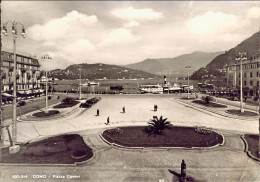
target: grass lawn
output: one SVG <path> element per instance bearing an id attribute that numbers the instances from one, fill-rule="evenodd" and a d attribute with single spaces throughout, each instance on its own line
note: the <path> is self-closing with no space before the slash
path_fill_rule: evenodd
<path id="1" fill-rule="evenodd" d="M 195 128 L 185 127 L 172 127 L 168 129 L 164 129 L 162 132 L 162 135 L 155 135 L 157 136 L 152 135 L 148 136 L 143 129 L 147 126 L 139 126 L 137 127 L 121 127 L 120 133 L 112 132 L 109 130 L 105 130 L 102 135 L 107 140 L 112 143 L 120 144 L 120 145 L 132 147 L 206 147 L 213 146 L 219 143 L 222 143 L 223 139 L 222 136 L 212 131 L 210 134 L 204 134 L 196 132 Z"/>
<path id="2" fill-rule="evenodd" d="M 79 103 L 78 101 L 73 101 L 69 104 L 63 103 L 61 103 L 53 107 L 54 108 L 65 108 L 72 107 Z"/>
<path id="3" fill-rule="evenodd" d="M 260 159 L 259 148 L 259 135 L 245 135 L 245 138 L 248 144 L 248 149 L 251 153 L 251 154 L 259 159 Z"/>
<path id="4" fill-rule="evenodd" d="M 17 163 L 40 164 L 72 164 L 76 162 L 84 161 L 90 159 L 93 155 L 92 149 L 87 146 L 84 142 L 82 136 L 75 134 L 71 135 L 63 135 L 49 138 L 41 141 L 35 142 L 25 145 L 21 145 L 21 152 L 14 154 L 9 154 L 8 148 L 2 149 L 1 154 L 0 162 L 5 163 Z"/>
<path id="5" fill-rule="evenodd" d="M 42 118 L 52 116 L 60 113 L 60 111 L 56 110 L 49 110 L 48 114 L 47 112 L 46 114 L 45 111 L 38 112 L 33 114 L 32 116 Z"/>
<path id="6" fill-rule="evenodd" d="M 208 104 L 205 103 L 205 101 L 199 100 L 195 100 L 191 102 L 202 105 L 208 107 L 212 107 L 223 108 L 227 108 L 227 106 L 225 105 L 220 104 L 212 102 L 211 102 Z"/>
<path id="7" fill-rule="evenodd" d="M 247 116 L 248 117 L 252 116 L 256 116 L 259 114 L 252 112 L 248 111 L 244 111 L 242 114 L 240 110 L 234 110 L 236 109 L 232 110 L 227 110 L 226 112 L 230 114 L 241 116 Z"/>

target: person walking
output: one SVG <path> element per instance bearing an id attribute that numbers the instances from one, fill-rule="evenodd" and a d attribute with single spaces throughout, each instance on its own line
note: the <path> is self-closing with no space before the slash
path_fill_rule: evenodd
<path id="1" fill-rule="evenodd" d="M 124 114 L 125 112 L 125 106 L 122 108 L 123 112 Z"/>
<path id="2" fill-rule="evenodd" d="M 107 125 L 108 125 L 110 121 L 109 116 L 107 119 Z"/>
<path id="3" fill-rule="evenodd" d="M 97 116 L 99 116 L 99 109 L 97 109 Z"/>

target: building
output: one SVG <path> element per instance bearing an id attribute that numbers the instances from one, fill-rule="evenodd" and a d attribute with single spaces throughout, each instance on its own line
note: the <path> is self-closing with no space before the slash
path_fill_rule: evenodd
<path id="1" fill-rule="evenodd" d="M 260 57 L 258 57 L 251 60 L 247 60 L 242 62 L 242 84 L 244 96 L 252 97 L 259 97 L 259 83 L 260 61 Z M 227 66 L 227 75 L 226 73 L 228 87 L 233 91 L 237 91 L 239 94 L 240 88 L 240 62 L 236 62 L 238 63 L 232 64 Z"/>
<path id="2" fill-rule="evenodd" d="M 28 55 L 22 54 L 18 52 L 16 55 L 17 57 L 16 62 L 17 60 L 17 66 L 16 64 L 17 72 L 17 91 L 18 97 L 20 93 L 21 94 L 23 95 L 40 92 L 40 65 L 37 59 L 32 56 Z M 1 92 L 10 93 L 12 93 L 13 89 L 13 79 L 12 77 L 14 73 L 13 72 L 14 63 L 13 58 L 13 52 L 2 48 L 1 55 L 1 68 L 2 85 Z"/>

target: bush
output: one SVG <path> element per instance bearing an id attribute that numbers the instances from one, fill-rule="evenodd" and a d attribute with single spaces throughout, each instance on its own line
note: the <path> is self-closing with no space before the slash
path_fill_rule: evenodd
<path id="1" fill-rule="evenodd" d="M 195 130 L 195 132 L 202 134 L 207 135 L 212 133 L 212 131 L 204 128 L 197 127 L 193 130 Z"/>
<path id="2" fill-rule="evenodd" d="M 201 98 L 203 99 L 201 100 L 205 101 L 206 104 L 209 104 L 213 99 L 214 98 L 210 96 L 206 96 Z"/>
<path id="3" fill-rule="evenodd" d="M 65 98 L 60 102 L 65 104 L 69 104 L 73 103 L 74 99 L 71 97 L 67 97 Z"/>
<path id="4" fill-rule="evenodd" d="M 109 129 L 108 132 L 109 134 L 114 135 L 121 135 L 123 132 L 123 130 L 119 128 L 115 128 L 113 129 Z"/>

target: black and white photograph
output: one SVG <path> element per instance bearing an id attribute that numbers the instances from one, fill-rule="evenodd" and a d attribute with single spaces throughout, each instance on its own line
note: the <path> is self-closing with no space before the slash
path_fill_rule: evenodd
<path id="1" fill-rule="evenodd" d="M 1 43 L 0 80 L 0 182 L 65 182 L 69 181 L 82 182 L 260 182 L 259 112 L 260 34 L 260 1 L 186 1 L 118 0 L 44 1 L 30 0 L 24 1 L 0 0 Z"/>

